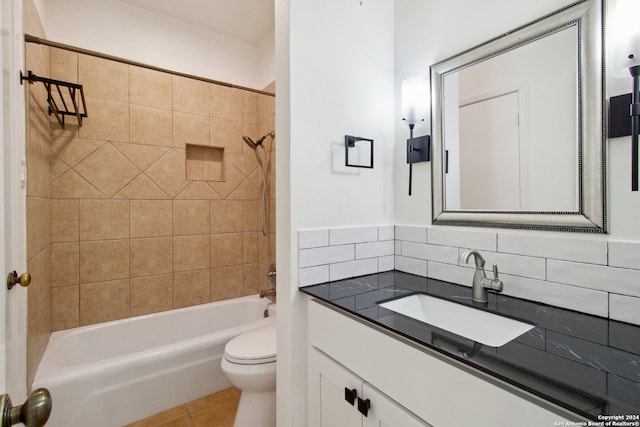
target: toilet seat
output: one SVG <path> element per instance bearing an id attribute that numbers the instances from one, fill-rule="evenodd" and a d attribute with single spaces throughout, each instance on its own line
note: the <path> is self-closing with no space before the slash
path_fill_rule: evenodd
<path id="1" fill-rule="evenodd" d="M 274 324 L 268 326 L 252 330 L 239 335 L 234 338 L 226 344 L 225 349 L 224 358 L 228 361 L 232 363 L 247 365 L 253 365 L 269 363 L 276 361 L 276 325 Z"/>

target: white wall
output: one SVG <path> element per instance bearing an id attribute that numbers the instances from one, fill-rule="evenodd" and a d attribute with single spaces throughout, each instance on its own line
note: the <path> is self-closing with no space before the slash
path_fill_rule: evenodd
<path id="1" fill-rule="evenodd" d="M 406 77 L 422 74 L 427 75 L 430 65 L 525 23 L 536 17 L 570 4 L 572 0 L 547 0 L 535 2 L 519 2 L 516 9 L 510 0 L 489 0 L 482 2 L 455 0 L 444 2 L 433 0 L 396 0 L 396 87 L 400 86 L 400 81 Z M 630 240 L 640 240 L 640 227 L 637 221 L 637 214 L 640 210 L 640 193 L 631 193 L 630 188 L 630 137 L 608 140 L 608 156 L 609 228 L 612 238 Z M 430 164 L 421 164 L 414 166 L 414 195 L 410 198 L 405 195 L 407 168 L 397 154 L 395 163 L 396 185 L 395 217 L 397 224 L 431 224 Z M 631 79 L 607 77 L 608 97 L 631 91 Z M 408 132 L 397 119 L 396 128 L 397 139 Z M 613 70 L 608 66 L 607 75 L 611 76 Z M 606 50 L 611 51 L 613 46 L 608 46 Z M 399 105 L 398 97 L 395 105 Z"/>
<path id="2" fill-rule="evenodd" d="M 117 0 L 50 0 L 46 2 L 44 15 L 40 9 L 47 36 L 50 40 L 174 71 L 257 89 L 262 89 L 274 79 L 274 63 L 264 65 L 260 63 L 261 57 L 273 47 L 267 48 L 268 40 L 257 45 L 218 33 Z M 269 70 L 270 76 L 265 76 L 265 70 Z"/>
<path id="3" fill-rule="evenodd" d="M 277 152 L 277 202 L 278 304 L 290 308 L 278 316 L 278 391 L 278 426 L 304 426 L 305 402 L 305 300 L 298 292 L 297 232 L 301 229 L 391 223 L 393 218 L 392 173 L 394 99 L 393 22 L 393 3 L 388 0 L 365 0 L 361 6 L 359 0 L 276 0 L 277 112 L 276 116 Z M 344 134 L 371 138 L 375 140 L 374 169 L 345 168 L 344 163 Z"/>

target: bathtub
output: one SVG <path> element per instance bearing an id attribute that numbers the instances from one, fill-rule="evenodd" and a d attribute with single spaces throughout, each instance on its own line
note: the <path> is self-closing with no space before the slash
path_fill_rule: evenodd
<path id="1" fill-rule="evenodd" d="M 46 427 L 81 426 L 104 427 L 118 427 L 224 389 L 231 386 L 220 367 L 225 345 L 231 338 L 245 331 L 275 322 L 275 306 L 257 296 L 249 296 L 98 324 L 53 333 L 35 377 L 32 388 L 46 387 L 51 392 L 53 404 L 52 413 Z M 263 317 L 267 308 L 270 317 Z"/>

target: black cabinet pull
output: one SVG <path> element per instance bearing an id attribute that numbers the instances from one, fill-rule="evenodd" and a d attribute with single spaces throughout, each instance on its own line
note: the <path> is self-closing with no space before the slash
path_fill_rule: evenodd
<path id="1" fill-rule="evenodd" d="M 364 399 L 358 398 L 358 411 L 363 415 L 366 417 L 368 416 L 368 412 L 371 406 L 370 399 L 362 400 Z"/>
<path id="2" fill-rule="evenodd" d="M 345 386 L 345 400 L 351 404 L 353 406 L 357 397 L 357 390 L 355 389 L 349 389 Z"/>

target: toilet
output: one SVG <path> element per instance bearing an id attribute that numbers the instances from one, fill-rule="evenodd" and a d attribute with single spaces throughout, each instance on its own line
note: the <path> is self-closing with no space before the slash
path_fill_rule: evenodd
<path id="1" fill-rule="evenodd" d="M 234 427 L 276 427 L 276 326 L 274 322 L 274 324 L 249 331 L 235 337 L 227 343 L 221 363 L 221 368 L 231 383 L 237 388 L 241 390 L 241 396 L 234 423 Z"/>

